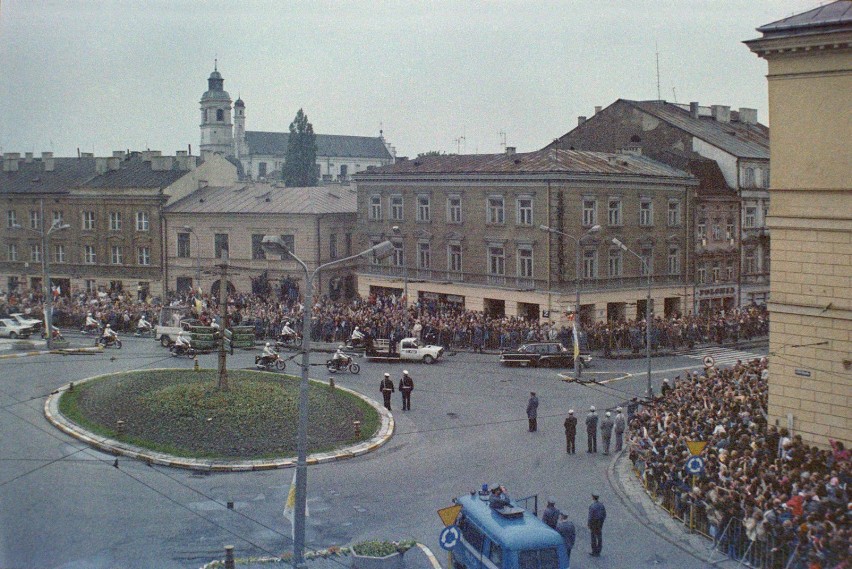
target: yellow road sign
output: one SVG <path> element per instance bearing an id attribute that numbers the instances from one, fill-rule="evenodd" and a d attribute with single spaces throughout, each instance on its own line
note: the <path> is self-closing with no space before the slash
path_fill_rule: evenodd
<path id="1" fill-rule="evenodd" d="M 445 526 L 449 526 L 454 524 L 463 506 L 457 504 L 457 505 L 450 506 L 439 510 L 437 512 Z"/>
<path id="2" fill-rule="evenodd" d="M 692 456 L 696 456 L 700 454 L 704 449 L 708 443 L 705 441 L 687 441 L 686 443 L 689 450 Z"/>

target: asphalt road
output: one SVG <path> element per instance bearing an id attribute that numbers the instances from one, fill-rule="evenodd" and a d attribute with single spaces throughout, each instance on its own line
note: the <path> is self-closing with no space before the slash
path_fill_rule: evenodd
<path id="1" fill-rule="evenodd" d="M 438 535 L 442 525 L 435 511 L 451 504 L 452 498 L 485 484 L 503 483 L 514 498 L 538 494 L 541 503 L 550 495 L 578 524 L 578 540 L 572 556 L 572 568 L 704 567 L 703 563 L 637 523 L 620 504 L 605 479 L 609 456 L 585 454 L 585 432 L 579 428 L 576 456 L 565 455 L 562 422 L 569 407 L 582 418 L 590 404 L 602 410 L 645 392 L 645 360 L 596 361 L 590 375 L 601 383 L 584 385 L 562 382 L 554 370 L 501 368 L 495 355 L 459 353 L 434 365 L 375 364 L 363 361 L 360 375 L 336 374 L 336 382 L 378 399 L 379 379 L 386 370 L 398 381 L 403 368 L 408 368 L 415 381 L 411 412 L 402 413 L 399 393 L 394 398 L 395 435 L 375 454 L 308 468 L 308 548 L 315 549 L 369 539 L 417 539 L 439 553 Z M 192 365 L 191 360 L 172 358 L 151 339 L 124 338 L 124 348 L 93 356 L 42 356 L 0 361 L 0 568 L 194 568 L 222 555 L 223 546 L 232 543 L 238 556 L 279 554 L 291 548 L 291 529 L 281 512 L 293 475 L 293 470 L 222 474 L 206 474 L 156 467 L 121 458 L 116 469 L 113 457 L 90 449 L 52 427 L 42 415 L 45 395 L 68 382 L 111 371 Z M 599 492 L 608 510 L 602 558 L 590 558 L 585 519 L 592 489 Z M 656 391 L 662 378 L 701 366 L 700 354 L 654 359 Z M 531 389 L 540 396 L 538 433 L 528 433 L 525 408 Z M 242 352 L 229 359 L 230 367 L 248 367 L 253 363 L 253 352 Z M 312 368 L 312 378 L 325 379 L 330 375 L 320 366 Z M 215 367 L 215 355 L 202 356 L 202 367 Z M 315 363 L 325 362 L 327 354 L 316 354 Z M 286 371 L 299 373 L 293 361 Z"/>

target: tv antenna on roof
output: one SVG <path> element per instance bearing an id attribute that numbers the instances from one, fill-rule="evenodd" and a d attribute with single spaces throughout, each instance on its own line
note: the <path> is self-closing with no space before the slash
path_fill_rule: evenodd
<path id="1" fill-rule="evenodd" d="M 507 145 L 507 136 L 505 131 L 499 131 L 498 133 L 500 140 L 500 145 L 503 149 L 504 152 Z"/>
<path id="2" fill-rule="evenodd" d="M 660 81 L 660 76 L 659 55 L 658 44 L 659 43 L 655 42 L 656 60 L 656 76 L 657 90 L 658 100 L 662 100 L 661 98 Z"/>

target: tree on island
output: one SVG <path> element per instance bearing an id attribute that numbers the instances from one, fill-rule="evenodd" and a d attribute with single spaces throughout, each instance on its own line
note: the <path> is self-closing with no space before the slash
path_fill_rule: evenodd
<path id="1" fill-rule="evenodd" d="M 316 186 L 318 182 L 316 167 L 316 157 L 317 153 L 316 140 L 312 125 L 303 110 L 299 109 L 293 121 L 290 125 L 286 160 L 282 170 L 282 177 L 287 187 L 301 187 Z"/>

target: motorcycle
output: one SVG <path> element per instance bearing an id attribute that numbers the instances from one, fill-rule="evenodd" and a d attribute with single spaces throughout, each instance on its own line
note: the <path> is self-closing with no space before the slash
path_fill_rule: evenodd
<path id="1" fill-rule="evenodd" d="M 80 328 L 80 333 L 84 335 L 96 335 L 100 336 L 102 333 L 102 327 L 99 325 L 91 326 L 87 326 L 85 325 Z"/>
<path id="2" fill-rule="evenodd" d="M 350 373 L 357 374 L 360 372 L 360 366 L 358 363 L 354 362 L 350 355 L 343 359 L 331 359 L 327 360 L 326 365 L 328 372 L 347 371 L 347 369 Z"/>
<path id="3" fill-rule="evenodd" d="M 302 338 L 300 334 L 291 335 L 281 336 L 276 340 L 275 345 L 276 349 L 279 350 L 290 348 L 296 348 L 301 346 L 302 342 Z"/>
<path id="4" fill-rule="evenodd" d="M 58 341 L 64 341 L 64 337 L 58 328 L 52 327 L 53 335 L 53 340 Z M 42 339 L 47 339 L 47 332 L 45 329 L 41 334 Z"/>
<path id="5" fill-rule="evenodd" d="M 136 332 L 133 334 L 137 337 L 149 336 L 149 335 L 153 336 L 154 332 L 153 326 L 144 326 L 140 327 L 137 327 Z"/>
<path id="6" fill-rule="evenodd" d="M 108 336 L 101 336 L 96 340 L 95 345 L 97 346 L 99 345 L 105 348 L 110 347 L 114 347 L 117 349 L 121 349 L 122 343 L 120 339 L 116 337 Z"/>
<path id="7" fill-rule="evenodd" d="M 176 343 L 171 346 L 169 350 L 172 357 L 178 357 L 185 356 L 189 358 L 193 358 L 200 353 L 192 346 L 180 345 Z"/>
<path id="8" fill-rule="evenodd" d="M 255 366 L 259 369 L 269 371 L 275 370 L 282 371 L 286 368 L 286 361 L 276 354 L 275 356 L 267 356 L 259 355 L 255 356 Z"/>

